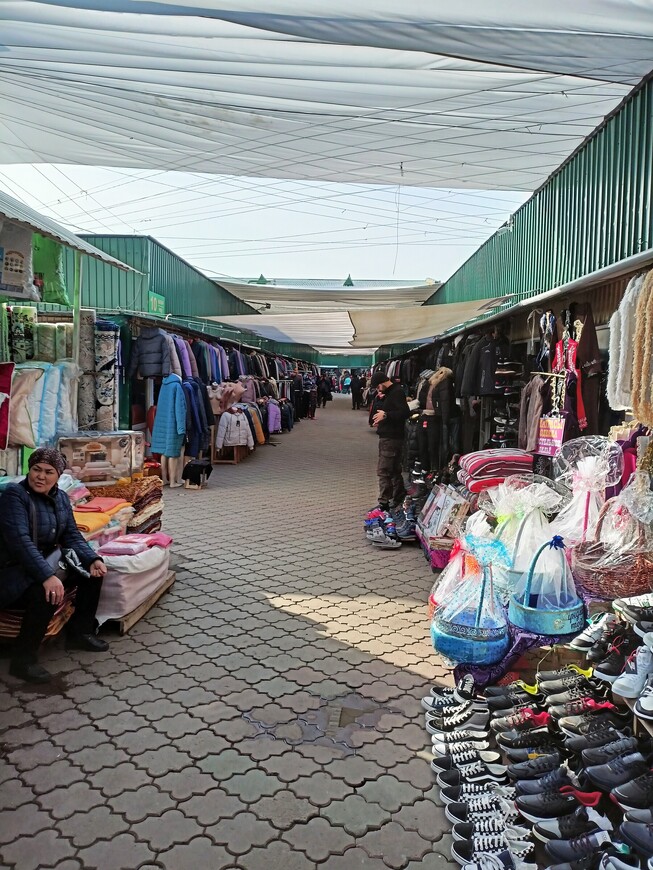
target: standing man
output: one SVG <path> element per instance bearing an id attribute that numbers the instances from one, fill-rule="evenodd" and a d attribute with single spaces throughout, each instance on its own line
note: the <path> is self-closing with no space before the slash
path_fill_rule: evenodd
<path id="1" fill-rule="evenodd" d="M 352 374 L 351 384 L 352 402 L 352 409 L 357 410 L 361 408 L 362 402 L 362 394 L 361 383 L 359 375 L 356 372 Z"/>
<path id="2" fill-rule="evenodd" d="M 379 437 L 379 454 L 377 472 L 379 479 L 379 507 L 385 510 L 400 506 L 406 494 L 401 465 L 405 425 L 410 413 L 409 407 L 404 392 L 399 384 L 394 384 L 384 372 L 376 372 L 371 379 L 371 386 L 383 395 L 382 410 L 377 410 L 372 419 L 372 423 Z"/>

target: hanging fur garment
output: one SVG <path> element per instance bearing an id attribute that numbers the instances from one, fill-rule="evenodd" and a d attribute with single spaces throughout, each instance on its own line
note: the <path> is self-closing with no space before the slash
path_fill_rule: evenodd
<path id="1" fill-rule="evenodd" d="M 645 277 L 637 304 L 632 379 L 632 404 L 635 417 L 644 425 L 653 426 L 653 269 Z"/>

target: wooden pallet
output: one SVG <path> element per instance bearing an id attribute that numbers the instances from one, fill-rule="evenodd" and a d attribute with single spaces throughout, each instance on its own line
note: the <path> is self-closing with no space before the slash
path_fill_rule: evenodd
<path id="1" fill-rule="evenodd" d="M 165 580 L 160 587 L 153 592 L 150 596 L 131 612 L 120 619 L 109 621 L 118 625 L 120 635 L 126 634 L 156 603 L 161 598 L 164 593 L 168 591 L 175 582 L 176 576 L 175 571 L 169 571 Z"/>

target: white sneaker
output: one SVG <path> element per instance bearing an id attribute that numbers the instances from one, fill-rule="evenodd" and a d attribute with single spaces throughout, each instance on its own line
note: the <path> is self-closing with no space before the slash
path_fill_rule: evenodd
<path id="1" fill-rule="evenodd" d="M 649 721 L 653 721 L 653 685 L 649 684 L 644 688 L 642 693 L 636 703 L 634 709 L 634 713 L 640 718 Z"/>
<path id="2" fill-rule="evenodd" d="M 639 698 L 653 672 L 653 652 L 645 645 L 637 648 L 628 659 L 624 672 L 612 683 L 612 691 L 616 694 L 629 699 Z"/>
<path id="3" fill-rule="evenodd" d="M 600 638 L 604 628 L 616 621 L 616 616 L 612 613 L 599 613 L 590 618 L 589 624 L 581 633 L 568 644 L 570 648 L 584 652 L 590 649 L 594 644 Z"/>
<path id="4" fill-rule="evenodd" d="M 653 607 L 653 593 L 646 593 L 641 595 L 616 599 L 612 602 L 612 606 L 616 613 L 623 613 L 622 606 L 624 605 L 632 607 L 643 607 L 641 608 Z"/>

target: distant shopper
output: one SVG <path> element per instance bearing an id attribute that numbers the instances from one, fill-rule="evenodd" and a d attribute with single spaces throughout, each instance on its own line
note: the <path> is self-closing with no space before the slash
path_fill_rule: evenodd
<path id="1" fill-rule="evenodd" d="M 379 481 L 379 506 L 385 510 L 401 505 L 406 493 L 401 464 L 406 421 L 410 413 L 405 395 L 400 385 L 392 382 L 384 372 L 376 372 L 371 379 L 371 387 L 377 389 L 383 396 L 382 408 L 374 414 L 372 421 L 379 437 L 379 454 L 377 470 Z"/>
<path id="2" fill-rule="evenodd" d="M 318 407 L 326 408 L 326 402 L 332 399 L 332 388 L 330 379 L 323 375 L 318 382 Z"/>
<path id="3" fill-rule="evenodd" d="M 352 408 L 354 410 L 359 410 L 362 405 L 362 391 L 361 380 L 358 374 L 354 373 L 351 380 Z"/>
<path id="4" fill-rule="evenodd" d="M 342 392 L 345 394 L 349 394 L 351 390 L 351 384 L 352 380 L 350 375 L 346 374 L 343 379 L 343 387 Z"/>

